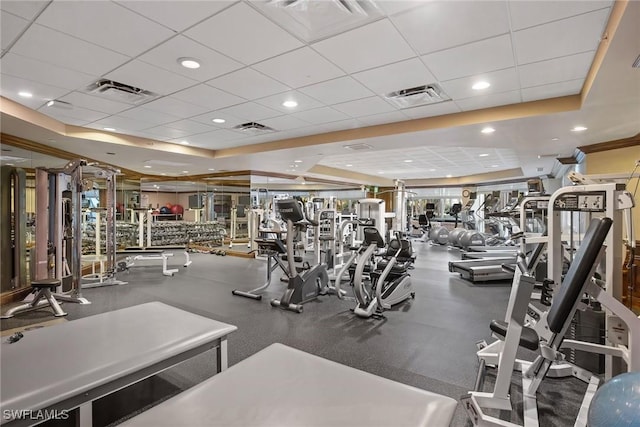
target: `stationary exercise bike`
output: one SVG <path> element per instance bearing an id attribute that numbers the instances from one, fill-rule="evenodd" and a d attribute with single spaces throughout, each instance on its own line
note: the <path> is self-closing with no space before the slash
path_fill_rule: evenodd
<path id="1" fill-rule="evenodd" d="M 318 226 L 315 222 L 305 218 L 301 203 L 293 199 L 277 200 L 276 208 L 282 218 L 287 224 L 286 246 L 287 255 L 280 257 L 288 262 L 288 268 L 286 272 L 288 283 L 287 289 L 281 299 L 275 299 L 270 302 L 272 306 L 300 313 L 303 311 L 303 304 L 329 292 L 329 278 L 325 264 L 318 264 L 301 271 L 296 267 L 295 262 L 302 262 L 302 257 L 294 257 L 294 241 L 295 227 L 305 228 L 309 225 Z"/>
<path id="2" fill-rule="evenodd" d="M 354 276 L 354 292 L 357 303 L 354 312 L 357 316 L 367 318 L 375 315 L 380 316 L 383 310 L 387 309 L 410 298 L 416 298 L 408 271 L 414 260 L 410 242 L 404 239 L 397 238 L 390 241 L 385 254 L 377 263 L 375 269 L 369 273 L 371 286 L 367 292 L 363 275 L 367 261 L 371 258 L 378 248 L 384 247 L 384 241 L 376 228 L 364 228 L 364 245 L 368 246 L 356 268 Z"/>

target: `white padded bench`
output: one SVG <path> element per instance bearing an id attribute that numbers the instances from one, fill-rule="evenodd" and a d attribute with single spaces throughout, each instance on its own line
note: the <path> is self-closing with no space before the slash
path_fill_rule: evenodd
<path id="1" fill-rule="evenodd" d="M 309 426 L 413 426 L 446 427 L 450 425 L 457 402 L 453 399 L 386 379 L 279 344 L 273 344 L 229 369 L 125 422 L 122 426 L 169 427 L 184 426 L 194 427 L 205 426 L 290 426 L 294 427 Z"/>
<path id="2" fill-rule="evenodd" d="M 5 411 L 26 410 L 69 410 L 80 407 L 80 426 L 91 425 L 91 402 L 99 398 L 161 372 L 170 367 L 205 351 L 216 348 L 218 373 L 227 368 L 227 337 L 236 327 L 175 308 L 159 302 L 152 302 L 84 318 L 53 326 L 26 332 L 21 340 L 13 344 L 1 343 L 0 415 L 0 424 L 13 426 L 32 425 L 37 422 L 24 419 L 5 419 Z"/>

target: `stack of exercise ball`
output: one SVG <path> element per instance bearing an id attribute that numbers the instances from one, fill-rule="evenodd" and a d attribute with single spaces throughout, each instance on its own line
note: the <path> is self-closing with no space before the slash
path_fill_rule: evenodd
<path id="1" fill-rule="evenodd" d="M 164 215 L 171 215 L 182 216 L 184 213 L 184 208 L 183 206 L 179 204 L 174 204 L 168 203 L 164 206 L 160 207 L 159 212 L 159 214 Z"/>

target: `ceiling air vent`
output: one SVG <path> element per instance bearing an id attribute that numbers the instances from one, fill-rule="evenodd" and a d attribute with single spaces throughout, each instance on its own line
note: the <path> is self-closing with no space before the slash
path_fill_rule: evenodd
<path id="1" fill-rule="evenodd" d="M 369 150 L 373 148 L 371 145 L 366 144 L 362 143 L 357 143 L 359 144 L 355 144 L 345 145 L 344 148 L 349 149 L 354 151 Z"/>
<path id="2" fill-rule="evenodd" d="M 143 89 L 106 79 L 101 79 L 87 86 L 86 92 L 88 93 L 105 97 L 115 101 L 124 102 L 130 104 L 139 104 L 151 100 L 159 95 Z"/>
<path id="3" fill-rule="evenodd" d="M 251 135 L 259 135 L 270 132 L 274 132 L 274 129 L 256 122 L 247 122 L 233 127 L 233 129 L 238 130 Z"/>
<path id="4" fill-rule="evenodd" d="M 635 60 L 632 65 L 633 68 L 640 68 L 640 54 Z"/>
<path id="5" fill-rule="evenodd" d="M 423 105 L 433 104 L 451 100 L 437 84 L 429 84 L 411 88 L 403 89 L 386 94 L 385 98 L 398 107 L 402 109 Z"/>

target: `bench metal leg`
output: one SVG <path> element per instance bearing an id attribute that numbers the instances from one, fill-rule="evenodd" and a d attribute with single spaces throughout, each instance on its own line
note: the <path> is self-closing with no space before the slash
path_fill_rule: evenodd
<path id="1" fill-rule="evenodd" d="M 226 337 L 220 339 L 220 345 L 216 348 L 217 356 L 217 372 L 220 373 L 228 368 L 228 360 L 227 341 Z"/>
<path id="2" fill-rule="evenodd" d="M 55 317 L 60 317 L 65 316 L 68 314 L 67 313 L 63 311 L 55 297 L 52 295 L 49 289 L 42 289 L 40 292 L 42 296 L 44 296 L 51 306 Z"/>
<path id="3" fill-rule="evenodd" d="M 92 410 L 92 401 L 82 405 L 78 407 L 78 419 L 77 417 L 79 427 L 91 427 L 93 419 Z"/>
<path id="4" fill-rule="evenodd" d="M 163 275 L 168 276 L 172 276 L 180 270 L 176 269 L 168 269 L 168 254 L 163 254 L 162 258 L 163 266 Z"/>
<path id="5" fill-rule="evenodd" d="M 191 265 L 192 261 L 190 260 L 190 256 L 187 250 L 184 251 L 185 259 L 184 267 L 187 267 Z"/>

